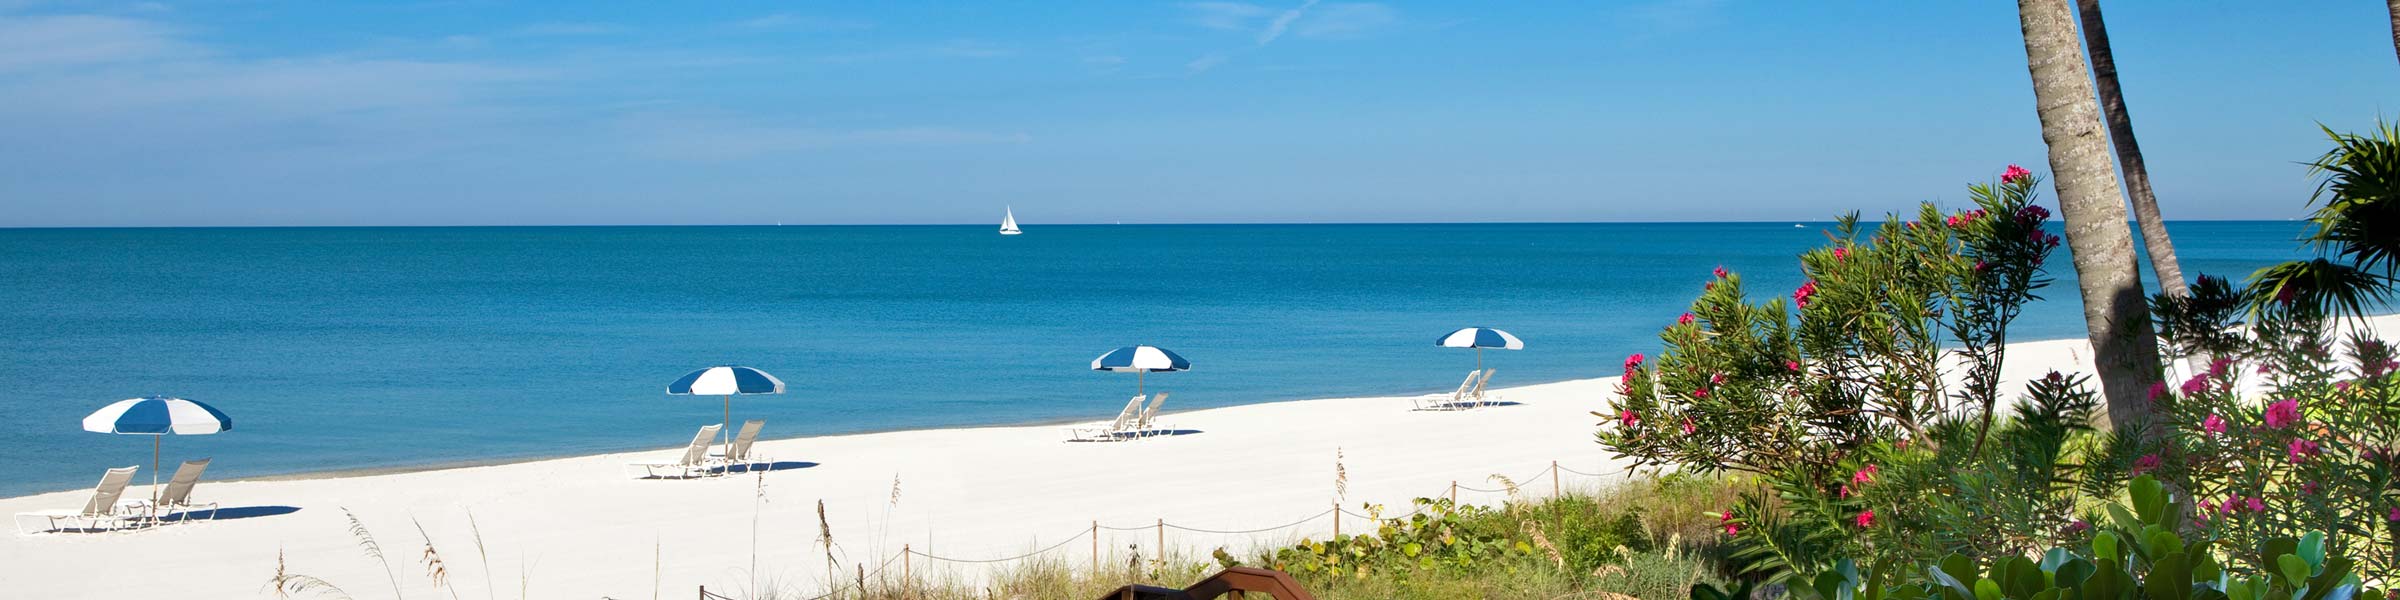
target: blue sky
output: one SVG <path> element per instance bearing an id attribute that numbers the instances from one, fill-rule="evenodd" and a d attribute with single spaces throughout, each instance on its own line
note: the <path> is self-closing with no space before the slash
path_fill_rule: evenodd
<path id="1" fill-rule="evenodd" d="M 1693 0 L 1471 3 L 1367 2 L 811 3 L 789 2 L 0 2 L 0 226 L 900 223 L 987 223 L 1008 203 L 1025 222 L 1237 222 L 1817 220 L 1848 209 L 1879 213 L 1926 200 L 1959 203 L 1966 182 L 1994 177 L 2005 164 L 2045 165 L 2012 2 L 1783 3 Z M 2323 149 L 2315 122 L 2351 129 L 2400 113 L 2400 76 L 2382 6 L 2369 2 L 2109 1 L 2106 6 L 2129 102 L 2169 218 L 2294 218 L 2312 186 L 2298 165 Z"/>

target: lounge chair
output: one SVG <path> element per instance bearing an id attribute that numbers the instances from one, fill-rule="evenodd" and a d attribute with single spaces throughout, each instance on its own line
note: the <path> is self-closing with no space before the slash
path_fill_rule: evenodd
<path id="1" fill-rule="evenodd" d="M 214 520 L 218 506 L 215 502 L 195 503 L 190 501 L 190 495 L 211 460 L 206 458 L 183 462 L 153 504 L 152 499 L 140 498 L 122 503 L 119 510 L 125 514 L 146 514 L 153 521 L 164 522 L 166 516 L 171 512 L 177 517 L 176 522 L 188 521 L 191 515 L 205 507 L 209 519 Z"/>
<path id="2" fill-rule="evenodd" d="M 1454 391 L 1446 395 L 1446 399 L 1438 400 L 1445 396 L 1439 394 L 1431 396 L 1414 398 L 1412 402 L 1416 410 L 1455 410 L 1462 406 L 1471 389 L 1476 385 L 1477 377 L 1482 374 L 1482 369 L 1470 372 Z"/>
<path id="3" fill-rule="evenodd" d="M 1070 433 L 1073 441 L 1115 441 L 1121 439 L 1121 435 L 1131 427 L 1136 414 L 1147 396 L 1138 395 L 1133 397 L 1110 424 L 1104 428 L 1070 428 Z"/>
<path id="4" fill-rule="evenodd" d="M 1469 395 L 1472 399 L 1471 407 L 1480 407 L 1489 403 L 1486 397 L 1486 387 L 1490 379 L 1497 369 L 1486 369 L 1475 383 Z"/>
<path id="5" fill-rule="evenodd" d="M 729 444 L 727 452 L 710 454 L 712 460 L 729 469 L 735 465 L 743 465 L 746 471 L 759 465 L 772 463 L 765 458 L 757 455 L 752 451 L 763 424 L 763 420 L 750 420 L 745 422 L 734 439 Z"/>
<path id="6" fill-rule="evenodd" d="M 664 471 L 685 478 L 710 475 L 716 471 L 708 456 L 708 450 L 713 440 L 722 427 L 721 423 L 701 427 L 678 460 L 665 462 L 639 462 L 629 463 L 629 467 L 639 467 L 645 470 L 644 478 L 660 477 L 659 472 Z"/>
<path id="7" fill-rule="evenodd" d="M 1127 433 L 1137 437 L 1147 437 L 1164 433 L 1155 422 L 1155 417 L 1168 396 L 1169 392 L 1162 391 L 1161 393 L 1153 397 L 1147 407 L 1140 414 L 1138 418 Z"/>
<path id="8" fill-rule="evenodd" d="M 61 530 L 60 522 L 81 522 L 83 529 L 99 529 L 105 524 L 112 529 L 130 524 L 129 514 L 122 511 L 118 501 L 139 466 L 108 469 L 87 503 L 81 509 L 60 509 L 20 513 L 15 516 L 21 532 L 26 534 Z M 41 530 L 28 530 L 23 528 L 27 516 L 47 520 L 46 528 Z"/>

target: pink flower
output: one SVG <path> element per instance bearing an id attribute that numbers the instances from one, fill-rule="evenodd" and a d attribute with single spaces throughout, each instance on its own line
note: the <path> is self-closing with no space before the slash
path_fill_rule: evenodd
<path id="1" fill-rule="evenodd" d="M 1725 380 L 1725 376 L 1721 373 L 1711 374 L 1711 384 L 1722 384 Z"/>
<path id="2" fill-rule="evenodd" d="M 1988 270 L 1988 264 L 1982 260 L 1977 260 L 1973 268 L 1977 272 L 1983 272 Z"/>
<path id="3" fill-rule="evenodd" d="M 2304 495 L 2315 495 L 2321 490 L 2321 486 L 2316 481 L 2308 481 L 2302 485 L 2301 490 Z"/>
<path id="4" fill-rule="evenodd" d="M 2001 179 L 2003 184 L 2012 184 L 2025 179 L 2031 176 L 2031 172 L 2015 164 L 2010 164 L 2004 172 Z"/>
<path id="5" fill-rule="evenodd" d="M 2071 534 L 2079 534 L 2091 528 L 2091 524 L 2081 519 L 2076 519 L 2066 526 L 2066 533 Z"/>
<path id="6" fill-rule="evenodd" d="M 1632 428 L 1638 426 L 1640 421 L 1639 416 L 1633 411 L 1629 409 L 1621 411 L 1620 420 L 1623 427 L 1628 428 Z"/>
<path id="7" fill-rule="evenodd" d="M 1624 368 L 1629 371 L 1639 368 L 1646 358 L 1644 354 L 1636 353 L 1626 358 L 1623 364 Z"/>
<path id="8" fill-rule="evenodd" d="M 1729 510 L 1722 512 L 1720 521 L 1726 534 L 1730 536 L 1738 534 L 1739 530 L 1739 524 L 1733 520 L 1733 516 Z"/>
<path id="9" fill-rule="evenodd" d="M 2159 468 L 2162 463 L 2162 459 L 2156 454 L 2148 454 L 2136 459 L 2131 470 L 2132 474 L 2138 475 Z"/>
<path id="10" fill-rule="evenodd" d="M 2223 434 L 2226 430 L 2226 425 L 2221 417 L 2215 414 L 2210 414 L 2204 420 L 2201 427 L 2204 432 L 2212 434 Z"/>
<path id="11" fill-rule="evenodd" d="M 2208 388 L 2208 374 L 2200 374 L 2189 379 L 2181 385 L 2181 392 L 2185 397 L 2196 396 L 2205 392 Z"/>
<path id="12" fill-rule="evenodd" d="M 2264 512 L 2265 508 L 2262 499 L 2257 497 L 2251 497 L 2246 499 L 2247 509 L 2254 513 Z"/>
<path id="13" fill-rule="evenodd" d="M 2266 427 L 2280 429 L 2292 426 L 2301 422 L 2301 416 L 2298 410 L 2296 399 L 2284 399 L 2269 405 L 2263 417 Z"/>
<path id="14" fill-rule="evenodd" d="M 1805 309 L 1808 305 L 1811 299 L 1817 292 L 1817 284 L 1812 280 L 1806 282 L 1794 292 L 1792 296 L 1799 307 Z"/>
<path id="15" fill-rule="evenodd" d="M 2167 387 L 2164 381 L 2155 382 L 2149 387 L 2148 394 L 2148 399 L 2153 402 L 2158 401 L 2167 394 Z"/>
<path id="16" fill-rule="evenodd" d="M 2396 523 L 2400 523 L 2400 507 L 2393 507 L 2387 515 L 2387 521 Z"/>
<path id="17" fill-rule="evenodd" d="M 1852 488 L 1847 484 L 1843 484 L 1838 487 L 1837 496 L 1839 498 L 1849 498 L 1852 494 Z"/>
<path id="18" fill-rule="evenodd" d="M 2290 461 L 2296 463 L 2301 462 L 2306 458 L 2316 456 L 2321 453 L 2321 447 L 2318 443 L 2304 439 L 2294 439 L 2287 445 L 2287 456 Z"/>
<path id="19" fill-rule="evenodd" d="M 1692 396 L 1695 398 L 1704 399 L 1708 397 L 1709 393 L 1706 388 L 1698 388 L 1693 391 Z"/>
<path id="20" fill-rule="evenodd" d="M 1678 319 L 1678 324 L 1691 324 L 1696 320 L 1695 316 L 1688 312 L 1681 315 Z"/>
<path id="21" fill-rule="evenodd" d="M 1837 261 L 1841 261 L 1846 259 L 1847 252 L 1845 248 L 1838 247 L 1833 249 L 1832 254 Z"/>
<path id="22" fill-rule="evenodd" d="M 1787 369 L 1795 373 L 1801 371 L 1801 365 L 1795 360 L 1787 360 Z"/>
<path id="23" fill-rule="evenodd" d="M 1874 520 L 1874 511 L 1870 509 L 1863 511 L 1856 516 L 1855 522 L 1858 527 L 1865 528 L 1872 527 Z"/>
<path id="24" fill-rule="evenodd" d="M 1696 426 L 1694 422 L 1687 417 L 1682 421 L 1682 430 L 1684 434 L 1688 436 L 1693 435 L 1696 431 Z"/>
<path id="25" fill-rule="evenodd" d="M 1726 278 L 1729 272 L 1722 266 L 1717 266 L 1713 271 L 1714 276 L 1717 278 Z"/>
<path id="26" fill-rule="evenodd" d="M 1870 464 L 1855 472 L 1851 480 L 1855 484 L 1863 485 L 1872 482 L 1875 476 L 1878 472 L 1878 468 L 1874 465 Z"/>
<path id="27" fill-rule="evenodd" d="M 2345 392 L 2349 390 L 2350 386 L 2350 381 L 2340 381 L 2335 383 L 2335 387 L 2338 391 Z"/>
<path id="28" fill-rule="evenodd" d="M 2208 513 L 2217 512 L 2221 510 L 2218 504 L 2213 501 L 2204 500 L 2199 503 L 2201 518 L 2205 519 Z"/>
<path id="29" fill-rule="evenodd" d="M 2219 507 L 2219 513 L 2229 515 L 2238 512 L 2242 507 L 2242 497 L 2238 494 L 2230 494 Z"/>
<path id="30" fill-rule="evenodd" d="M 2019 220 L 2029 223 L 2047 219 L 2050 215 L 2049 211 L 2044 207 L 2037 205 L 2029 205 L 2019 210 L 2018 215 Z"/>

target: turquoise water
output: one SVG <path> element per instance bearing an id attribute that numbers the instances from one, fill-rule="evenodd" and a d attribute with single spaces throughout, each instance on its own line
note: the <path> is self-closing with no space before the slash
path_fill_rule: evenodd
<path id="1" fill-rule="evenodd" d="M 1658 224 L 1035 226 L 1022 236 L 998 237 L 987 226 L 0 230 L 0 496 L 87 486 L 104 467 L 149 462 L 147 439 L 80 432 L 80 417 L 113 400 L 157 393 L 205 400 L 234 416 L 235 432 L 166 439 L 167 459 L 213 456 L 211 478 L 516 459 L 674 446 L 720 416 L 719 399 L 664 396 L 663 386 L 688 370 L 720 363 L 753 365 L 781 376 L 789 394 L 735 398 L 734 418 L 767 418 L 767 437 L 1109 417 L 1133 391 L 1132 375 L 1086 371 L 1092 357 L 1117 346 L 1147 343 L 1173 349 L 1195 363 L 1193 372 L 1151 375 L 1152 389 L 1174 390 L 1170 410 L 1296 399 L 1422 392 L 1453 386 L 1475 361 L 1472 351 L 1432 347 L 1432 339 L 1462 325 L 1505 328 L 1526 340 L 1525 351 L 1487 353 L 1499 386 L 1611 375 L 1626 353 L 1656 351 L 1655 331 L 1678 315 L 1718 264 L 1744 273 L 1755 294 L 1783 295 L 1799 283 L 1792 255 L 1823 240 L 1820 228 L 1772 224 Z M 2172 226 L 2187 270 L 2238 275 L 2293 255 L 2294 222 L 2189 222 Z M 2059 285 L 2020 322 L 2019 340 L 2081 336 L 2070 268 L 2061 256 Z"/>

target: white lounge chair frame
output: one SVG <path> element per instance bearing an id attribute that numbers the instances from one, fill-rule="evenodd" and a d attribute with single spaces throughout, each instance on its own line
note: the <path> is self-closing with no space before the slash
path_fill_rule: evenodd
<path id="1" fill-rule="evenodd" d="M 1141 408 L 1146 395 L 1137 395 L 1132 398 L 1109 425 L 1104 427 L 1069 428 L 1071 439 L 1075 441 L 1117 441 L 1123 439 L 1122 434 L 1129 430 L 1137 413 Z"/>
<path id="2" fill-rule="evenodd" d="M 215 502 L 195 503 L 190 500 L 190 496 L 212 459 L 202 458 L 183 462 L 158 497 L 154 507 L 151 499 L 140 498 L 120 503 L 120 513 L 129 514 L 146 513 L 147 518 L 158 523 L 166 522 L 165 517 L 171 513 L 178 517 L 175 522 L 189 521 L 193 513 L 200 512 L 204 506 L 209 520 L 213 520 L 219 507 Z"/>
<path id="3" fill-rule="evenodd" d="M 1496 401 L 1496 397 L 1487 397 L 1486 391 L 1488 382 L 1496 372 L 1496 368 L 1484 370 L 1481 376 L 1475 383 L 1469 396 L 1472 400 L 1469 407 L 1479 407 L 1488 405 Z"/>
<path id="4" fill-rule="evenodd" d="M 642 468 L 644 472 L 643 478 L 658 478 L 662 470 L 674 474 L 680 478 L 708 476 L 719 472 L 709 458 L 708 451 L 715 437 L 722 428 L 722 424 L 711 424 L 701 428 L 677 461 L 657 462 L 631 462 L 627 466 Z"/>
<path id="5" fill-rule="evenodd" d="M 1470 372 L 1454 391 L 1447 394 L 1439 394 L 1414 398 L 1412 400 L 1415 410 L 1457 410 L 1463 408 L 1470 391 L 1476 389 L 1478 377 L 1486 372 L 1478 369 Z"/>
<path id="6" fill-rule="evenodd" d="M 764 424 L 764 420 L 747 420 L 731 443 L 726 451 L 709 455 L 717 464 L 728 469 L 735 465 L 742 465 L 747 470 L 762 464 L 771 465 L 772 460 L 757 454 L 754 450 L 756 440 Z"/>
<path id="7" fill-rule="evenodd" d="M 81 509 L 57 509 L 15 514 L 20 532 L 24 534 L 61 531 L 60 522 L 79 522 L 84 526 L 78 529 L 101 529 L 104 524 L 113 530 L 127 526 L 135 522 L 119 509 L 118 501 L 139 466 L 108 469 L 96 487 L 92 496 Z M 46 529 L 32 530 L 23 528 L 28 516 L 46 520 Z"/>
<path id="8" fill-rule="evenodd" d="M 1161 407 L 1169 395 L 1169 392 L 1163 391 L 1153 397 L 1147 407 L 1141 413 L 1131 428 L 1123 435 L 1130 435 L 1137 438 L 1145 438 L 1165 433 L 1164 428 L 1156 423 L 1155 419 Z"/>

